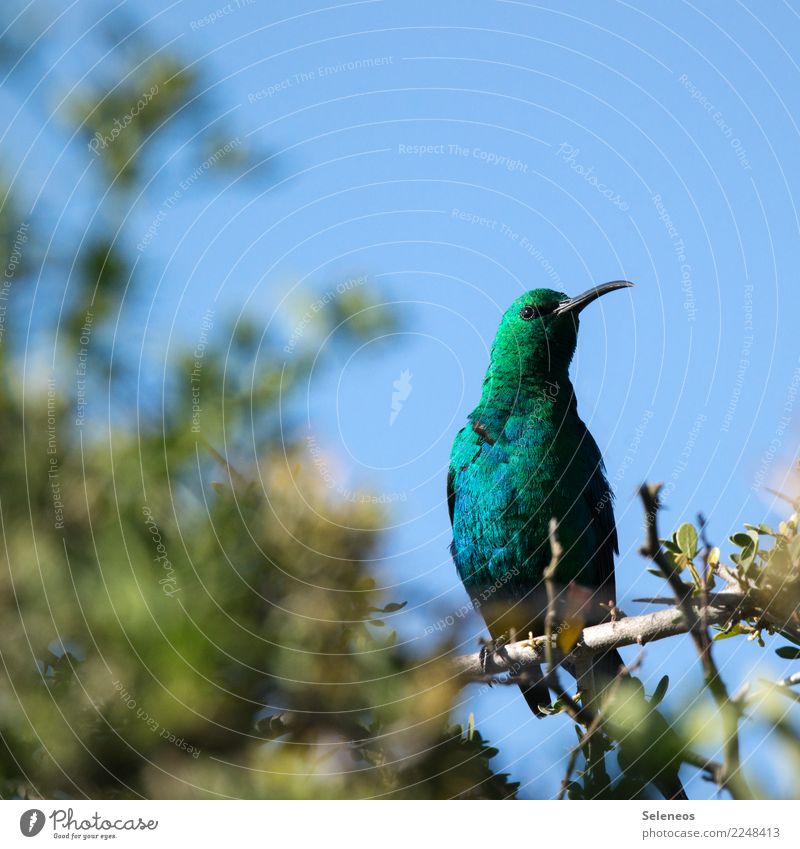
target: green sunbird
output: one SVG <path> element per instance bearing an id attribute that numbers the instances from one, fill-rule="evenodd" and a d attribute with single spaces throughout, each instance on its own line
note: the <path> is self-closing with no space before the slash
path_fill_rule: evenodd
<path id="1" fill-rule="evenodd" d="M 453 533 L 452 554 L 461 580 L 495 638 L 513 631 L 523 637 L 542 634 L 547 606 L 543 577 L 551 559 L 549 523 L 556 518 L 558 539 L 564 550 L 555 574 L 555 583 L 562 591 L 559 609 L 579 608 L 571 612 L 587 623 L 600 621 L 615 596 L 614 556 L 618 549 L 612 498 L 598 446 L 579 415 L 568 370 L 577 344 L 578 312 L 601 295 L 633 284 L 617 281 L 591 289 L 576 298 L 548 289 L 534 289 L 517 298 L 503 316 L 491 350 L 491 359 L 479 402 L 453 443 L 447 489 Z M 534 713 L 550 702 L 547 688 L 535 680 L 522 689 Z"/>
<path id="2" fill-rule="evenodd" d="M 447 498 L 453 534 L 451 551 L 460 578 L 495 640 L 516 633 L 519 638 L 543 634 L 548 604 L 544 578 L 552 559 L 549 522 L 555 518 L 562 553 L 552 578 L 558 592 L 556 615 L 559 630 L 580 628 L 606 619 L 615 602 L 614 557 L 618 549 L 612 497 L 599 448 L 580 416 L 568 370 L 576 348 L 580 311 L 600 296 L 634 285 L 626 281 L 615 281 L 591 289 L 574 298 L 550 289 L 534 289 L 518 297 L 504 314 L 494 341 L 480 400 L 453 442 L 447 484 Z M 669 798 L 686 798 L 678 779 L 672 732 L 657 712 L 645 710 L 649 717 L 637 730 L 656 729 L 650 748 L 663 738 L 669 753 L 652 779 Z M 551 698 L 541 674 L 526 672 L 517 676 L 525 698 L 535 715 L 542 715 Z M 616 650 L 596 657 L 594 673 L 607 683 L 624 667 Z"/>

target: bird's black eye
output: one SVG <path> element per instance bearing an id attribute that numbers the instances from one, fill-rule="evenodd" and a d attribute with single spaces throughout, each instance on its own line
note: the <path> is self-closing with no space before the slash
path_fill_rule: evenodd
<path id="1" fill-rule="evenodd" d="M 535 306 L 530 304 L 524 306 L 520 313 L 520 317 L 524 320 L 529 321 L 534 318 L 542 318 L 549 315 L 554 312 L 558 304 L 547 305 L 549 304 Z"/>

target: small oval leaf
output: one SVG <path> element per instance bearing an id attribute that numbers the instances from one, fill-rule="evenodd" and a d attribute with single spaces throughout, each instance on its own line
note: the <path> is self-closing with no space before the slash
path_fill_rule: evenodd
<path id="1" fill-rule="evenodd" d="M 660 680 L 651 698 L 650 703 L 651 707 L 655 707 L 660 704 L 666 694 L 669 683 L 669 678 L 666 674 Z"/>
<path id="2" fill-rule="evenodd" d="M 696 556 L 697 552 L 698 538 L 697 531 L 691 523 L 684 523 L 679 528 L 676 534 L 677 542 L 681 551 L 687 558 L 692 559 Z"/>
<path id="3" fill-rule="evenodd" d="M 794 660 L 800 659 L 800 648 L 789 646 L 784 646 L 776 649 L 776 654 L 783 659 Z"/>

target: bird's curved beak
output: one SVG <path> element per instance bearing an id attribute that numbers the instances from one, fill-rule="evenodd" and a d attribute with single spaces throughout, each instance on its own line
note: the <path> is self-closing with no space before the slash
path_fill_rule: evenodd
<path id="1" fill-rule="evenodd" d="M 577 296 L 561 302 L 554 310 L 554 314 L 559 315 L 571 312 L 578 313 L 587 305 L 603 295 L 619 289 L 631 287 L 636 285 L 628 281 L 620 280 L 606 283 L 592 288 Z"/>

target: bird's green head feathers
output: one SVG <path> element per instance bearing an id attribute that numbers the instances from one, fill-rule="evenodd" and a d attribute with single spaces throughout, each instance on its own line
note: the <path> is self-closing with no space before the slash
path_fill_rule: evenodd
<path id="1" fill-rule="evenodd" d="M 573 356 L 577 341 L 578 315 L 585 306 L 606 293 L 634 285 L 626 281 L 614 281 L 593 288 L 576 297 L 571 298 L 563 292 L 542 288 L 530 290 L 516 299 L 503 316 L 492 347 L 492 363 L 490 371 L 496 377 L 512 378 L 515 373 L 518 380 L 545 378 L 549 375 L 565 372 Z"/>

